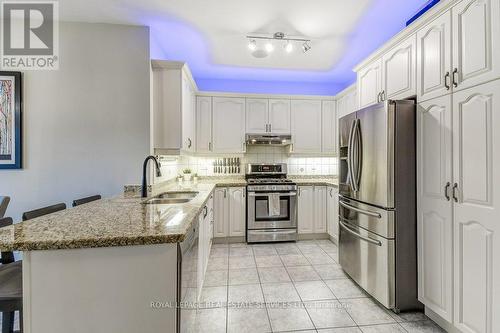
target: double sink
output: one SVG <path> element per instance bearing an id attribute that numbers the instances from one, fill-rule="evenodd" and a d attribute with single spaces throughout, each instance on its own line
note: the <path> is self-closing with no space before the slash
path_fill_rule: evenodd
<path id="1" fill-rule="evenodd" d="M 165 192 L 146 200 L 141 203 L 146 204 L 177 204 L 186 203 L 190 201 L 197 196 L 199 192 L 193 191 L 173 191 L 171 192 Z"/>

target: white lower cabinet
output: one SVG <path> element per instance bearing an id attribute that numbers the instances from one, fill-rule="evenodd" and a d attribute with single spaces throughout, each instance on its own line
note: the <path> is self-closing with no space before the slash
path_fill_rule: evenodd
<path id="1" fill-rule="evenodd" d="M 229 187 L 227 188 L 216 188 L 214 194 L 214 237 L 245 236 L 246 204 L 246 187 Z"/>
<path id="2" fill-rule="evenodd" d="M 418 259 L 419 283 L 418 294 L 419 300 L 436 313 L 446 320 L 451 323 L 453 318 L 452 305 L 453 277 L 452 272 L 453 231 L 451 191 L 452 163 L 451 159 L 452 147 L 452 97 L 448 95 L 420 103 L 417 114 L 417 126 L 419 140 L 417 152 L 418 170 L 417 183 L 418 199 L 417 233 L 418 237 Z"/>
<path id="3" fill-rule="evenodd" d="M 454 316 L 455 326 L 463 332 L 500 332 L 500 268 L 500 120 L 500 80 L 495 81 L 453 94 L 453 187 L 454 269 Z"/>
<path id="4" fill-rule="evenodd" d="M 421 103 L 418 112 L 418 179 L 418 242 L 419 298 L 425 305 L 462 332 L 500 332 L 500 317 L 493 315 L 500 313 L 500 226 L 499 222 L 500 210 L 500 129 L 500 80 L 484 84 Z"/>
<path id="5" fill-rule="evenodd" d="M 326 186 L 299 186 L 298 195 L 298 233 L 302 234 L 323 233 L 327 233 L 326 218 Z"/>
<path id="6" fill-rule="evenodd" d="M 213 197 L 211 196 L 207 201 L 198 218 L 199 227 L 198 228 L 198 271 L 197 280 L 198 290 L 201 291 L 202 290 L 205 274 L 207 268 L 212 242 L 213 235 L 211 231 L 212 227 L 212 217 L 211 213 L 213 204 Z"/>
<path id="7" fill-rule="evenodd" d="M 246 207 L 246 187 L 230 187 L 228 191 L 229 195 L 229 236 L 245 236 L 245 229 Z"/>
<path id="8" fill-rule="evenodd" d="M 330 236 L 334 239 L 338 241 L 338 189 L 332 186 L 328 186 L 327 188 L 326 203 L 326 207 L 327 231 Z"/>

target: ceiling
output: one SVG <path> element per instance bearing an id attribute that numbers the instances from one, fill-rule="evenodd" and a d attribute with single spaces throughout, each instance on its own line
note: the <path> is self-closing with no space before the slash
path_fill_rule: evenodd
<path id="1" fill-rule="evenodd" d="M 66 21 L 100 22 L 149 25 L 151 30 L 151 56 L 155 58 L 187 61 L 197 81 L 214 84 L 225 80 L 242 81 L 322 84 L 328 86 L 327 91 L 340 89 L 352 82 L 355 78 L 352 67 L 403 28 L 406 21 L 424 5 L 428 0 L 266 0 L 66 0 L 60 2 L 60 19 Z M 271 34 L 279 30 L 288 35 L 305 37 L 311 40 L 312 49 L 304 55 L 297 44 L 294 52 L 286 54 L 278 43 L 270 57 L 259 59 L 252 56 L 247 47 L 246 34 Z"/>

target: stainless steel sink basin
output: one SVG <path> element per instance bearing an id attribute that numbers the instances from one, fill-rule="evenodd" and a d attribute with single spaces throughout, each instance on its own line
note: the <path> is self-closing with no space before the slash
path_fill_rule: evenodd
<path id="1" fill-rule="evenodd" d="M 186 203 L 192 200 L 193 199 L 187 198 L 162 198 L 154 197 L 143 202 L 143 204 L 175 204 Z"/>
<path id="2" fill-rule="evenodd" d="M 191 191 L 177 191 L 175 192 L 165 192 L 158 195 L 154 198 L 160 198 L 165 199 L 169 198 L 182 199 L 191 199 L 195 197 L 198 193 L 199 192 Z"/>
<path id="3" fill-rule="evenodd" d="M 149 199 L 144 201 L 143 204 L 175 204 L 186 203 L 192 200 L 199 193 L 192 191 L 177 191 L 175 192 L 165 192 L 158 195 Z"/>

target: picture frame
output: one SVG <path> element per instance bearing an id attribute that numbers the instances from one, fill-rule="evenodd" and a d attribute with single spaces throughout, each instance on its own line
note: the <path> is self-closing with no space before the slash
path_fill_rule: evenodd
<path id="1" fill-rule="evenodd" d="M 0 71 L 0 169 L 22 169 L 22 150 L 23 146 L 22 127 L 22 72 Z"/>

